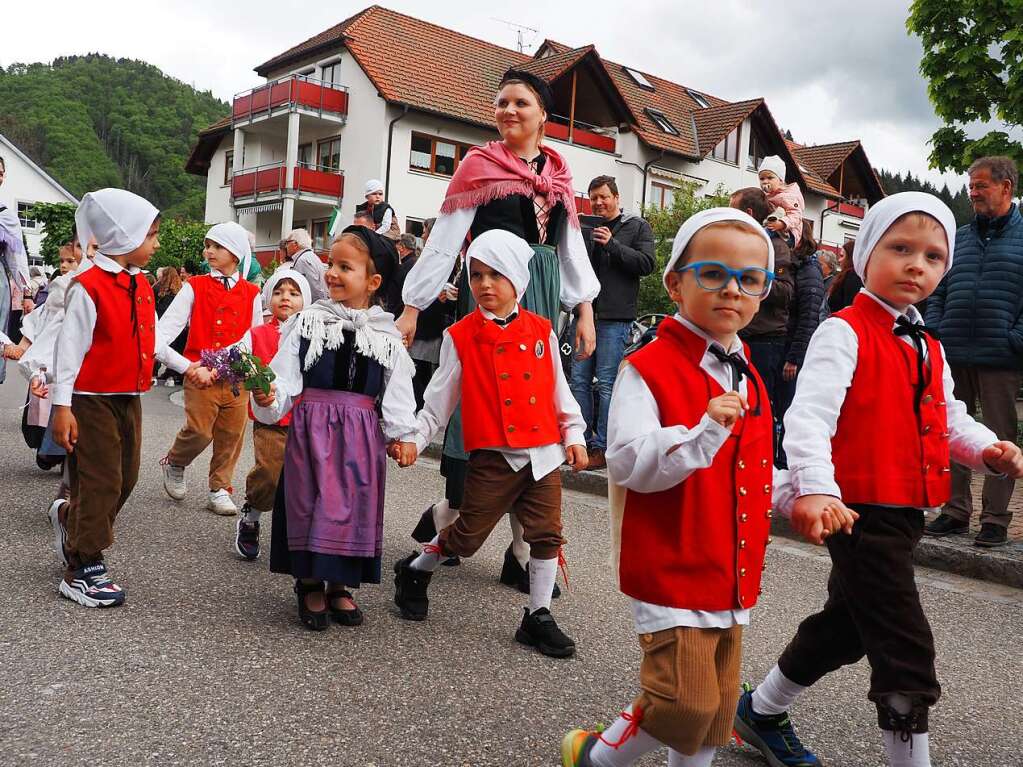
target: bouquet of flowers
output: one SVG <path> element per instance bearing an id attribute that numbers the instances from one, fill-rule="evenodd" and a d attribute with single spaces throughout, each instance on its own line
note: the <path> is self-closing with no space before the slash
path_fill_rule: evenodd
<path id="1" fill-rule="evenodd" d="M 243 351 L 235 346 L 223 349 L 201 351 L 200 364 L 217 374 L 218 379 L 227 381 L 231 384 L 233 393 L 237 396 L 241 386 L 247 391 L 259 390 L 266 395 L 270 395 L 270 385 L 275 377 L 274 372 L 255 355 Z"/>

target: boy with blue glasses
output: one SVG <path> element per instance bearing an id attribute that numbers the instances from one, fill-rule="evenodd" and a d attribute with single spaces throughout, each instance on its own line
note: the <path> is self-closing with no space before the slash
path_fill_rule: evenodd
<path id="1" fill-rule="evenodd" d="M 604 733 L 573 729 L 561 742 L 564 767 L 619 767 L 632 764 L 646 753 L 668 746 L 671 767 L 708 767 L 717 748 L 729 742 L 738 697 L 742 628 L 758 598 L 773 505 L 772 422 L 769 400 L 737 333 L 751 321 L 773 281 L 773 247 L 763 227 L 746 213 L 730 208 L 716 208 L 693 215 L 676 234 L 663 282 L 679 312 L 661 323 L 655 340 L 630 355 L 620 371 L 611 403 L 606 457 L 611 480 L 612 536 L 621 591 L 630 597 L 636 631 L 643 651 L 639 695 Z M 825 522 L 832 530 L 847 522 L 839 505 Z"/>

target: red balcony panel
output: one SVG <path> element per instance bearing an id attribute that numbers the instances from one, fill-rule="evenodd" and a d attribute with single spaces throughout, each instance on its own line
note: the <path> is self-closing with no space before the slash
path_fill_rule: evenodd
<path id="1" fill-rule="evenodd" d="M 236 119 L 243 117 L 251 112 L 251 106 L 252 94 L 246 94 L 235 98 L 233 104 L 233 117 Z"/>
<path id="2" fill-rule="evenodd" d="M 281 253 L 279 249 L 275 248 L 261 248 L 253 251 L 253 257 L 259 262 L 262 267 L 266 267 L 270 264 L 281 259 Z"/>
<path id="3" fill-rule="evenodd" d="M 572 133 L 572 143 L 607 152 L 614 152 L 616 148 L 616 142 L 614 138 L 576 127 Z M 545 134 L 551 138 L 565 141 L 569 141 L 569 129 L 567 125 L 558 122 L 548 121 L 545 126 Z"/>
<path id="4" fill-rule="evenodd" d="M 238 197 L 251 196 L 256 194 L 281 191 L 285 185 L 285 169 L 281 166 L 267 168 L 238 173 L 233 176 L 231 183 L 232 197 Z"/>
<path id="5" fill-rule="evenodd" d="M 297 104 L 312 109 L 339 114 L 346 115 L 348 110 L 348 91 L 339 86 L 329 87 L 303 77 L 290 76 L 253 89 L 234 98 L 232 111 L 234 119 L 240 119 L 290 104 Z"/>
<path id="6" fill-rule="evenodd" d="M 581 195 L 577 195 L 575 199 L 576 206 L 578 214 L 588 215 L 592 215 L 592 211 L 591 202 L 588 196 Z"/>
<path id="7" fill-rule="evenodd" d="M 864 208 L 850 203 L 840 203 L 839 208 L 839 212 L 843 214 L 862 219 L 865 213 Z"/>
<path id="8" fill-rule="evenodd" d="M 568 126 L 550 121 L 545 124 L 544 129 L 545 135 L 551 138 L 566 141 L 568 140 Z"/>
<path id="9" fill-rule="evenodd" d="M 300 167 L 296 167 L 294 171 L 294 181 L 293 186 L 297 191 L 319 194 L 332 197 L 341 198 L 343 193 L 343 183 L 344 179 L 342 174 Z"/>
<path id="10" fill-rule="evenodd" d="M 348 93 L 345 91 L 323 86 L 307 81 L 295 81 L 295 92 L 292 99 L 297 103 L 312 109 L 318 109 L 339 114 L 347 114 L 348 108 Z"/>

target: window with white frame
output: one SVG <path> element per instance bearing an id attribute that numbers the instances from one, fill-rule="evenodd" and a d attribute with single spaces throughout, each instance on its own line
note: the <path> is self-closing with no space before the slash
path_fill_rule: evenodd
<path id="1" fill-rule="evenodd" d="M 447 140 L 423 134 L 413 133 L 411 137 L 410 158 L 409 167 L 413 170 L 447 176 L 452 176 L 459 163 L 473 145 Z"/>
<path id="2" fill-rule="evenodd" d="M 318 160 L 319 170 L 336 172 L 340 171 L 341 143 L 340 137 L 332 137 L 334 138 L 325 139 L 318 142 Z"/>
<path id="3" fill-rule="evenodd" d="M 644 75 L 640 72 L 631 68 L 623 66 L 623 69 L 637 85 L 646 90 L 653 91 L 656 89 L 655 88 Z"/>
<path id="4" fill-rule="evenodd" d="M 671 122 L 664 113 L 650 108 L 646 108 L 646 112 L 652 121 L 666 133 L 677 136 L 680 135 L 678 130 Z"/>
<path id="5" fill-rule="evenodd" d="M 297 152 L 297 163 L 298 167 L 306 168 L 310 168 L 313 166 L 312 157 L 312 144 L 309 143 L 298 145 Z"/>
<path id="6" fill-rule="evenodd" d="M 329 245 L 329 219 L 320 219 L 312 221 L 310 233 L 313 241 L 313 249 L 317 251 L 323 251 L 328 249 Z"/>
<path id="7" fill-rule="evenodd" d="M 673 204 L 676 190 L 676 186 L 667 183 L 651 182 L 651 204 L 661 209 L 665 209 L 670 208 Z"/>
<path id="8" fill-rule="evenodd" d="M 24 228 L 33 230 L 38 227 L 38 222 L 29 215 L 30 209 L 36 204 L 33 202 L 25 202 L 19 201 L 17 204 L 17 212 L 20 224 Z"/>
<path id="9" fill-rule="evenodd" d="M 739 127 L 737 126 L 712 150 L 711 157 L 734 165 L 738 165 L 739 141 Z"/>
<path id="10" fill-rule="evenodd" d="M 710 103 L 708 99 L 701 94 L 689 89 L 686 90 L 688 94 L 697 104 L 699 108 L 706 108 L 710 107 Z"/>
<path id="11" fill-rule="evenodd" d="M 325 83 L 336 84 L 341 84 L 341 61 L 337 61 L 321 66 L 321 81 Z"/>

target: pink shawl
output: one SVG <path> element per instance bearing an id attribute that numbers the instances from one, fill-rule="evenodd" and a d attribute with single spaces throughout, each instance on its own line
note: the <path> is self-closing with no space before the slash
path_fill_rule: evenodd
<path id="1" fill-rule="evenodd" d="M 478 207 L 494 200 L 517 194 L 532 196 L 535 192 L 546 197 L 551 204 L 561 201 L 567 212 L 569 223 L 576 228 L 580 227 L 575 201 L 575 196 L 571 174 L 563 158 L 552 149 L 544 145 L 539 148 L 547 158 L 542 172 L 537 175 L 501 141 L 491 141 L 484 145 L 472 148 L 461 161 L 449 185 L 441 210 L 445 215 L 460 209 Z"/>

